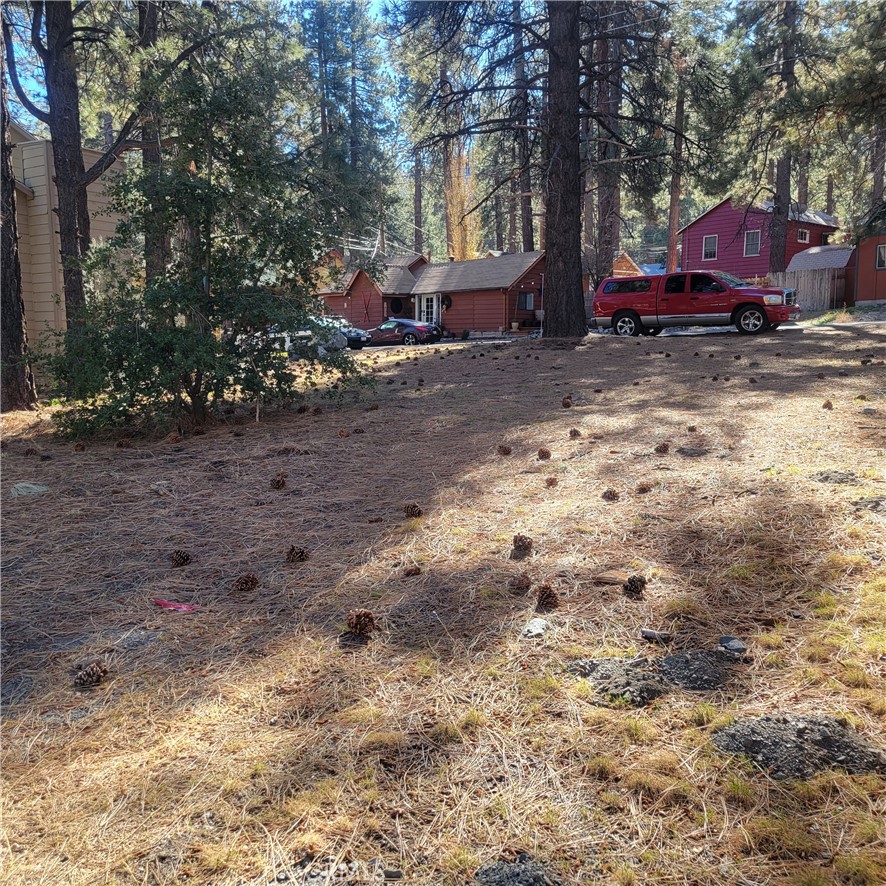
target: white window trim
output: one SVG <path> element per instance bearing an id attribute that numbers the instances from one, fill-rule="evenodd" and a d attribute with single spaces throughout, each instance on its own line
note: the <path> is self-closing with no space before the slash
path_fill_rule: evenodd
<path id="1" fill-rule="evenodd" d="M 886 270 L 886 244 L 878 244 L 876 249 L 875 258 L 875 270 Z"/>
<path id="2" fill-rule="evenodd" d="M 755 257 L 760 256 L 762 243 L 761 242 L 761 229 L 751 230 L 745 231 L 744 246 L 744 257 Z M 748 246 L 747 235 L 755 233 L 758 235 L 757 246 L 757 253 L 747 253 Z"/>
<path id="3" fill-rule="evenodd" d="M 702 261 L 716 261 L 718 254 L 718 235 L 705 235 L 702 239 Z M 705 244 L 706 240 L 711 238 L 715 239 L 714 254 L 711 258 L 705 258 L 706 246 Z"/>
<path id="4" fill-rule="evenodd" d="M 798 242 L 803 243 L 810 243 L 810 233 L 809 229 L 798 229 L 798 234 L 797 238 Z M 805 234 L 805 238 L 802 237 L 803 234 Z"/>

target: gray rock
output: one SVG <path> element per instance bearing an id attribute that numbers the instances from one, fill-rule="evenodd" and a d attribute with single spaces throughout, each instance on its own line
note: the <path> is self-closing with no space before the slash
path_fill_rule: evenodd
<path id="1" fill-rule="evenodd" d="M 848 471 L 832 470 L 834 471 L 822 471 L 811 474 L 810 478 L 820 483 L 844 485 L 857 485 L 860 481 L 854 472 Z"/>
<path id="2" fill-rule="evenodd" d="M 886 752 L 872 745 L 848 727 L 844 720 L 821 716 L 769 715 L 738 721 L 716 732 L 713 737 L 714 744 L 722 751 L 747 755 L 760 765 L 768 769 L 773 778 L 807 778 L 825 769 L 840 768 L 854 774 L 869 772 L 886 773 Z"/>
<path id="3" fill-rule="evenodd" d="M 487 864 L 478 870 L 475 876 L 474 882 L 486 886 L 560 886 L 562 881 L 547 871 L 544 866 L 525 855 L 521 855 L 513 862 L 501 861 Z"/>
<path id="4" fill-rule="evenodd" d="M 726 635 L 719 638 L 720 646 L 726 651 L 734 654 L 743 655 L 748 651 L 748 647 L 739 639 L 735 637 Z"/>
<path id="5" fill-rule="evenodd" d="M 862 414 L 867 415 L 878 415 L 878 409 L 871 407 L 866 407 L 862 409 Z"/>
<path id="6" fill-rule="evenodd" d="M 853 507 L 859 510 L 865 509 L 877 513 L 882 513 L 886 514 L 886 496 L 875 496 L 858 499 L 852 502 Z"/>
<path id="7" fill-rule="evenodd" d="M 524 638 L 538 638 L 542 636 L 549 630 L 550 626 L 549 621 L 537 617 L 530 620 L 524 627 L 521 634 Z"/>
<path id="8" fill-rule="evenodd" d="M 570 672 L 586 677 L 593 683 L 601 699 L 606 702 L 622 701 L 637 707 L 646 705 L 667 692 L 667 688 L 661 680 L 653 664 L 647 658 L 640 657 L 631 659 L 610 658 L 581 660 L 576 662 L 569 668 Z"/>
<path id="9" fill-rule="evenodd" d="M 730 676 L 724 657 L 715 652 L 696 650 L 685 653 L 680 653 L 668 656 L 661 660 L 660 665 L 661 675 L 669 682 L 693 691 L 702 691 L 722 688 L 727 682 Z"/>

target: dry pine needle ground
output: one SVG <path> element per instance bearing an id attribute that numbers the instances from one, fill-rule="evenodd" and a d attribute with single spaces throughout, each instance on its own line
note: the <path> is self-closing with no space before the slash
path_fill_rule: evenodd
<path id="1" fill-rule="evenodd" d="M 780 783 L 711 747 L 710 732 L 734 717 L 785 711 L 844 715 L 869 739 L 883 743 L 886 575 L 882 516 L 852 507 L 852 500 L 884 494 L 884 333 L 869 327 L 745 338 L 734 335 L 689 336 L 657 341 L 592 336 L 578 349 L 528 342 L 362 352 L 379 385 L 371 399 L 220 425 L 184 440 L 92 443 L 82 451 L 52 435 L 46 416 L 4 416 L 3 488 L 4 882 L 20 884 L 266 883 L 311 852 L 341 861 L 378 859 L 420 884 L 463 884 L 483 862 L 526 850 L 567 883 L 879 883 L 884 881 L 884 780 L 829 772 L 807 782 Z M 722 693 L 670 693 L 642 711 L 597 706 L 587 684 L 565 672 L 574 658 L 635 654 L 641 626 L 672 631 L 672 649 L 710 648 L 723 633 L 746 639 L 751 659 Z M 553 629 L 539 641 L 519 637 L 544 585 L 555 587 L 559 606 L 545 615 Z M 370 644 L 345 648 L 338 642 L 352 610 L 366 608 L 379 626 Z M 647 577 L 642 598 L 592 580 L 603 569 Z M 85 691 L 73 687 L 74 674 L 94 661 L 106 662 L 113 677 Z M 8 488 L 26 480 L 50 487 L 42 496 L 8 498 Z M 817 482 L 819 471 L 852 471 L 855 485 Z M 509 557 L 517 533 L 535 540 L 522 563 Z M 153 599 L 197 604 L 193 614 L 162 611 Z M 295 542 L 311 555 L 295 569 L 284 554 Z M 170 551 L 188 551 L 192 562 L 173 568 Z M 241 576 L 254 576 L 246 593 L 231 591 Z M 30 446 L 53 457 L 44 461 L 23 455 Z M 700 457 L 681 457 L 680 447 L 709 450 Z M 421 517 L 406 515 L 404 502 L 420 505 Z M 282 475 L 286 487 L 269 490 L 269 478 Z"/>

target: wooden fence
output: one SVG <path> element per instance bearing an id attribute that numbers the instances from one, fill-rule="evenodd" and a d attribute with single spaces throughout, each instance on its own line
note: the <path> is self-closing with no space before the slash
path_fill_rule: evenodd
<path id="1" fill-rule="evenodd" d="M 847 270 L 843 268 L 822 268 L 816 269 L 770 273 L 769 278 L 769 285 L 777 288 L 796 289 L 799 304 L 806 313 L 825 311 L 839 308 L 853 303 L 852 287 L 847 285 Z"/>

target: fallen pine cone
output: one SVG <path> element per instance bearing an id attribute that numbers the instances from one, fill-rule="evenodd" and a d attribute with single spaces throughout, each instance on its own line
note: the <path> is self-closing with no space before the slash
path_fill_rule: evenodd
<path id="1" fill-rule="evenodd" d="M 647 494 L 653 490 L 653 484 L 645 481 L 637 484 L 635 491 L 639 494 Z"/>
<path id="2" fill-rule="evenodd" d="M 815 376 L 819 379 L 825 379 L 825 374 L 822 372 L 820 372 Z"/>
<path id="3" fill-rule="evenodd" d="M 560 597 L 556 590 L 549 584 L 544 584 L 539 587 L 537 591 L 537 608 L 544 610 L 557 608 L 560 603 Z"/>
<path id="4" fill-rule="evenodd" d="M 205 428 L 200 427 L 196 427 L 192 429 L 192 433 L 195 437 L 207 434 Z"/>
<path id="5" fill-rule="evenodd" d="M 582 437 L 582 432 L 577 428 L 573 428 L 569 430 L 569 437 L 572 439 L 576 439 Z"/>
<path id="6" fill-rule="evenodd" d="M 561 401 L 563 408 L 571 408 L 573 405 L 572 399 L 568 397 L 564 397 Z"/>
<path id="7" fill-rule="evenodd" d="M 350 437 L 350 431 L 344 428 L 340 428 L 337 432 L 337 436 L 342 439 Z"/>
<path id="8" fill-rule="evenodd" d="M 557 486 L 559 481 L 557 477 L 551 476 L 546 478 L 546 485 L 549 489 Z"/>
<path id="9" fill-rule="evenodd" d="M 285 488 L 288 476 L 288 472 L 283 471 L 275 475 L 270 482 L 270 487 L 277 490 Z"/>
<path id="10" fill-rule="evenodd" d="M 665 442 L 662 442 L 655 447 L 655 452 L 658 454 L 667 454 L 669 451 L 669 443 Z"/>
<path id="11" fill-rule="evenodd" d="M 509 586 L 512 590 L 520 592 L 526 592 L 532 587 L 532 581 L 529 575 L 525 573 L 520 573 L 509 580 Z"/>
<path id="12" fill-rule="evenodd" d="M 124 438 L 117 439 L 116 444 L 116 448 L 126 449 L 131 448 L 131 442 L 130 438 Z"/>
<path id="13" fill-rule="evenodd" d="M 353 609 L 349 614 L 347 620 L 347 626 L 353 633 L 363 637 L 368 636 L 376 630 L 377 626 L 374 615 L 370 610 L 364 609 Z"/>
<path id="14" fill-rule="evenodd" d="M 289 563 L 299 563 L 306 562 L 309 558 L 309 554 L 307 550 L 303 548 L 299 548 L 292 544 L 286 555 L 286 561 Z"/>
<path id="15" fill-rule="evenodd" d="M 693 433 L 697 432 L 697 426 L 695 425 L 689 425 L 687 428 L 688 432 Z"/>
<path id="16" fill-rule="evenodd" d="M 634 597 L 641 597 L 647 585 L 647 579 L 641 575 L 631 575 L 622 586 L 623 591 L 627 596 Z"/>
<path id="17" fill-rule="evenodd" d="M 420 566 L 412 566 L 406 568 L 403 573 L 404 577 L 411 577 L 419 575 L 423 572 Z"/>
<path id="18" fill-rule="evenodd" d="M 108 676 L 108 667 L 101 662 L 96 661 L 80 669 L 74 678 L 74 686 L 78 688 L 87 688 L 99 685 Z"/>
<path id="19" fill-rule="evenodd" d="M 500 444 L 497 448 L 497 453 L 502 456 L 507 456 L 513 453 L 512 447 L 508 445 Z"/>
<path id="20" fill-rule="evenodd" d="M 254 573 L 247 573 L 236 579 L 232 586 L 232 590 L 237 593 L 241 593 L 250 592 L 257 588 L 259 584 L 259 579 Z"/>
<path id="21" fill-rule="evenodd" d="M 421 517 L 423 513 L 422 508 L 418 504 L 407 504 L 404 508 L 405 517 L 413 519 Z"/>
<path id="22" fill-rule="evenodd" d="M 27 457 L 31 457 L 39 455 L 39 451 L 36 447 L 30 446 L 25 449 L 23 454 Z"/>
<path id="23" fill-rule="evenodd" d="M 191 563 L 192 561 L 191 555 L 187 551 L 181 550 L 174 550 L 171 557 L 173 567 L 182 567 Z"/>
<path id="24" fill-rule="evenodd" d="M 513 549 L 518 553 L 525 554 L 531 551 L 534 543 L 532 538 L 526 535 L 517 533 L 513 538 Z"/>
<path id="25" fill-rule="evenodd" d="M 358 427 L 353 429 L 353 433 L 358 435 L 363 434 L 365 433 L 365 429 L 361 428 L 362 427 Z"/>
<path id="26" fill-rule="evenodd" d="M 86 452 L 86 444 L 82 442 L 79 442 L 74 445 L 74 451 L 79 453 Z"/>
<path id="27" fill-rule="evenodd" d="M 378 403 L 374 403 L 369 405 L 367 411 L 375 411 L 379 409 L 379 405 Z"/>
<path id="28" fill-rule="evenodd" d="M 548 449 L 543 447 L 538 449 L 537 456 L 539 460 L 549 460 L 551 457 L 551 451 Z"/>
<path id="29" fill-rule="evenodd" d="M 619 501 L 620 497 L 619 493 L 615 490 L 612 489 L 608 489 L 603 492 L 602 497 L 604 501 L 610 502 L 614 502 Z"/>
<path id="30" fill-rule="evenodd" d="M 302 403 L 297 407 L 296 412 L 298 414 L 304 414 L 308 412 L 309 408 L 307 404 Z"/>
<path id="31" fill-rule="evenodd" d="M 833 409 L 833 405 L 831 401 L 827 400 L 822 404 L 822 408 L 827 410 L 831 410 Z"/>

